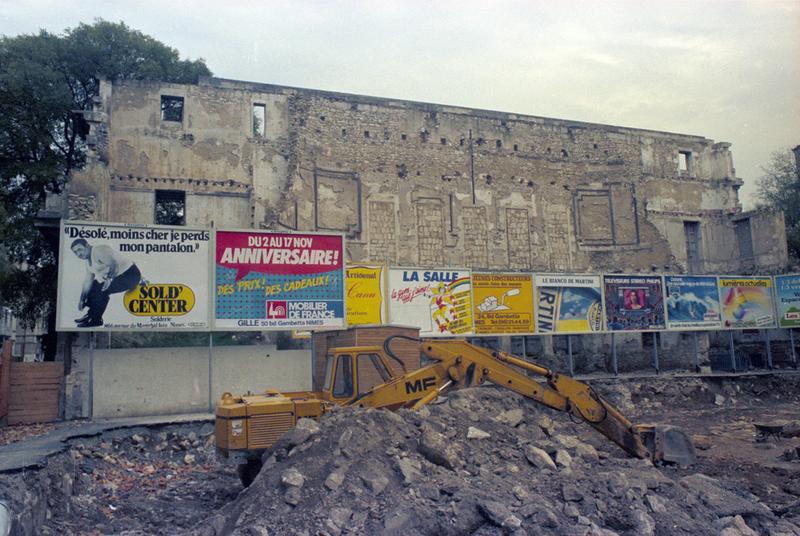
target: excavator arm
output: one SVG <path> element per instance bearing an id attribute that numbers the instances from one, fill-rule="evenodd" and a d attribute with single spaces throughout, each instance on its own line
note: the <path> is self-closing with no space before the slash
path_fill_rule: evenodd
<path id="1" fill-rule="evenodd" d="M 390 382 L 377 387 L 356 401 L 357 405 L 369 407 L 410 407 L 416 409 L 433 401 L 446 389 L 476 386 L 488 382 L 511 390 L 554 409 L 567 412 L 590 425 L 632 456 L 657 462 L 666 462 L 690 465 L 695 461 L 694 448 L 685 433 L 676 428 L 650 425 L 635 425 L 589 385 L 536 364 L 525 361 L 507 353 L 479 347 L 464 341 L 428 341 L 419 342 L 422 353 L 433 360 L 432 364 L 395 378 Z M 545 383 L 536 381 L 522 370 L 546 379 Z M 390 338 L 383 347 L 391 357 Z"/>

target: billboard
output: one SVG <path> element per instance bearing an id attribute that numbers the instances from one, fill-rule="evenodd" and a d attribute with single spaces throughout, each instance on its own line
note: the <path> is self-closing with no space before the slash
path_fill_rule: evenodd
<path id="1" fill-rule="evenodd" d="M 662 280 L 660 276 L 628 276 L 606 275 L 604 279 L 604 292 L 607 329 L 611 331 L 637 331 L 660 330 L 665 329 L 665 319 Z"/>
<path id="2" fill-rule="evenodd" d="M 800 275 L 787 275 L 785 276 L 775 276 L 775 289 L 779 328 L 793 328 L 800 327 Z"/>
<path id="3" fill-rule="evenodd" d="M 389 316 L 392 323 L 420 328 L 420 335 L 429 337 L 457 335 L 467 335 L 472 333 L 471 282 L 469 270 L 389 269 Z"/>
<path id="4" fill-rule="evenodd" d="M 181 227 L 146 226 L 93 222 L 61 221 L 57 313 L 57 327 L 58 331 L 209 330 L 209 284 L 208 263 L 210 230 Z"/>
<path id="5" fill-rule="evenodd" d="M 600 276 L 590 275 L 583 276 L 573 275 L 536 275 L 535 279 L 537 298 L 537 310 L 536 319 L 538 333 L 586 333 L 602 331 L 602 302 Z"/>
<path id="6" fill-rule="evenodd" d="M 504 335 L 533 333 L 534 329 L 533 308 L 533 292 L 531 276 L 527 274 L 478 273 L 473 272 L 471 276 L 474 331 L 475 335 Z"/>
<path id="7" fill-rule="evenodd" d="M 737 277 L 719 277 L 719 285 L 720 299 L 722 306 L 722 312 L 723 328 L 761 328 L 774 326 L 775 322 L 772 298 L 772 279 L 768 277 Z"/>
<path id="8" fill-rule="evenodd" d="M 385 269 L 381 266 L 373 266 L 355 265 L 346 267 L 346 316 L 348 325 L 384 324 L 386 319 L 386 303 L 384 293 L 384 277 Z"/>
<path id="9" fill-rule="evenodd" d="M 717 278 L 713 276 L 665 276 L 667 315 L 667 329 L 710 329 L 719 328 L 721 321 L 721 310 L 717 282 Z"/>
<path id="10" fill-rule="evenodd" d="M 215 309 L 214 326 L 218 329 L 243 330 L 265 330 L 276 329 L 299 330 L 345 327 L 344 290 L 344 237 L 338 234 L 282 233 L 263 231 L 217 231 L 215 242 Z"/>

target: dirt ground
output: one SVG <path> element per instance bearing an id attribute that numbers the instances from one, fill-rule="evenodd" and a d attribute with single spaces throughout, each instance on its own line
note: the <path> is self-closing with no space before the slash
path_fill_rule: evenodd
<path id="1" fill-rule="evenodd" d="M 800 448 L 800 437 L 769 437 L 759 442 L 753 424 L 800 421 L 800 374 L 736 379 L 658 379 L 620 382 L 598 381 L 593 384 L 635 422 L 655 422 L 681 426 L 694 438 L 699 462 L 693 467 L 656 467 L 631 459 L 589 427 L 503 390 L 482 388 L 460 391 L 415 415 L 408 412 L 386 416 L 383 411 L 340 410 L 322 420 L 318 428 L 279 442 L 252 487 L 243 492 L 233 466 L 218 462 L 213 445 L 213 428 L 207 424 L 116 431 L 97 438 L 79 440 L 37 473 L 0 475 L 0 499 L 28 501 L 37 493 L 47 501 L 46 513 L 32 534 L 117 534 L 121 535 L 172 534 L 258 536 L 278 534 L 524 534 L 639 535 L 716 534 L 728 536 L 760 534 L 800 536 L 800 461 L 785 459 L 784 452 Z M 541 464 L 539 450 L 553 462 Z"/>

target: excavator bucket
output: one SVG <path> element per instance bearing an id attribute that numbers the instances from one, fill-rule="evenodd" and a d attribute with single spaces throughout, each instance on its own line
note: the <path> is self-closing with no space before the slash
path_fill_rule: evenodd
<path id="1" fill-rule="evenodd" d="M 687 433 L 680 428 L 662 425 L 639 425 L 638 429 L 645 445 L 651 453 L 653 463 L 675 464 L 685 466 L 690 466 L 696 463 L 696 453 L 692 442 Z"/>

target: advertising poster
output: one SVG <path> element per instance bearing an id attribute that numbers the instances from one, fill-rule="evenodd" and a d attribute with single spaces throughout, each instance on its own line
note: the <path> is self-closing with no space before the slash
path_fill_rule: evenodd
<path id="1" fill-rule="evenodd" d="M 473 310 L 474 334 L 479 335 L 528 334 L 534 332 L 533 307 L 533 292 L 531 276 L 526 274 L 473 273 L 471 279 L 473 298 Z"/>
<path id="2" fill-rule="evenodd" d="M 720 327 L 721 318 L 719 294 L 716 276 L 665 276 L 667 315 L 667 329 L 711 329 Z"/>
<path id="3" fill-rule="evenodd" d="M 235 330 L 268 330 L 272 329 L 309 330 L 328 328 L 341 328 L 345 326 L 344 292 L 345 288 L 343 237 L 337 234 L 293 234 L 257 231 L 217 231 L 215 249 L 215 328 Z"/>
<path id="4" fill-rule="evenodd" d="M 775 290 L 776 292 L 779 327 L 786 328 L 793 328 L 800 327 L 800 275 L 775 276 Z"/>
<path id="5" fill-rule="evenodd" d="M 346 313 L 348 326 L 371 324 L 384 324 L 386 304 L 384 297 L 384 268 L 380 266 L 369 266 L 355 265 L 346 267 Z"/>
<path id="6" fill-rule="evenodd" d="M 719 277 L 719 289 L 722 311 L 723 327 L 728 328 L 760 328 L 774 326 L 775 323 L 772 298 L 772 281 L 770 277 Z"/>
<path id="7" fill-rule="evenodd" d="M 585 276 L 567 275 L 536 275 L 535 279 L 537 294 L 537 332 L 542 333 L 585 333 L 598 332 L 602 330 L 602 304 L 600 276 L 589 275 Z"/>
<path id="8" fill-rule="evenodd" d="M 469 270 L 453 270 L 447 271 L 404 269 L 389 269 L 389 311 L 390 321 L 395 324 L 419 327 L 421 331 L 420 335 L 428 337 L 460 335 L 472 334 L 471 280 Z"/>
<path id="9" fill-rule="evenodd" d="M 659 330 L 665 329 L 665 320 L 662 281 L 661 276 L 622 276 L 612 275 L 604 277 L 604 291 L 607 327 L 609 331 L 636 331 Z"/>
<path id="10" fill-rule="evenodd" d="M 208 264 L 210 230 L 181 227 L 143 226 L 108 223 L 63 221 L 61 225 L 57 311 L 58 331 L 209 330 L 209 283 Z"/>

